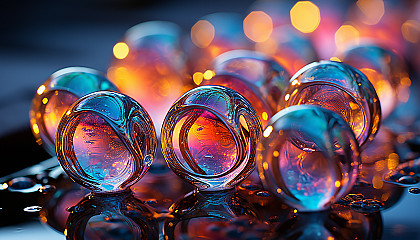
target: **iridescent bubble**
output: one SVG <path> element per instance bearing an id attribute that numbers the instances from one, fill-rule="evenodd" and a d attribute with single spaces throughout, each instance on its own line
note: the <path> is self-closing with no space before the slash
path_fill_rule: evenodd
<path id="1" fill-rule="evenodd" d="M 133 98 L 140 103 L 147 110 L 155 124 L 156 131 L 160 134 L 160 128 L 166 113 L 174 101 L 185 91 L 184 87 L 189 88 L 191 83 L 185 82 L 185 59 L 182 53 L 180 40 L 182 35 L 182 32 L 179 26 L 171 22 L 159 21 L 150 21 L 138 24 L 127 30 L 120 42 L 115 45 L 113 51 L 115 57 L 112 61 L 107 71 L 107 75 L 112 82 L 125 94 Z"/>
<path id="2" fill-rule="evenodd" d="M 114 92 L 100 91 L 86 96 L 78 100 L 66 113 L 63 117 L 58 128 L 58 132 L 56 144 L 58 159 L 65 172 L 76 182 L 94 191 L 101 192 L 116 192 L 126 189 L 140 179 L 148 170 L 152 162 L 156 146 L 156 134 L 151 119 L 145 110 L 136 102 L 128 96 Z"/>
<path id="3" fill-rule="evenodd" d="M 341 58 L 344 62 L 358 69 L 365 74 L 375 88 L 381 104 L 382 115 L 384 119 L 393 111 L 399 102 L 407 101 L 409 94 L 409 88 L 411 84 L 406 65 L 402 57 L 398 55 L 395 51 L 372 44 L 365 44 L 347 49 Z"/>
<path id="4" fill-rule="evenodd" d="M 202 190 L 221 190 L 233 187 L 247 177 L 252 171 L 255 165 L 254 159 L 256 144 L 260 136 L 261 125 L 255 111 L 251 105 L 245 98 L 235 91 L 221 86 L 199 87 L 189 91 L 176 101 L 166 116 L 161 137 L 163 154 L 170 168 L 183 179 Z"/>
<path id="5" fill-rule="evenodd" d="M 355 134 L 360 146 L 366 146 L 368 142 L 372 141 L 378 130 L 381 119 L 381 110 L 379 100 L 374 88 L 365 75 L 355 68 L 342 63 L 331 61 L 322 61 L 309 64 L 300 70 L 291 78 L 288 89 L 281 105 L 285 108 L 294 105 L 308 104 L 320 106 L 335 112 L 344 118 Z"/>
<path id="6" fill-rule="evenodd" d="M 215 75 L 208 79 L 206 79 L 199 85 L 218 85 L 230 88 L 238 92 L 246 98 L 252 103 L 264 127 L 267 124 L 268 120 L 275 113 L 280 110 L 278 103 L 283 96 L 290 78 L 289 74 L 274 60 L 267 56 L 256 52 L 244 50 L 233 50 L 220 55 L 214 59 L 211 68 Z"/>
<path id="7" fill-rule="evenodd" d="M 55 155 L 55 140 L 57 128 L 62 115 L 67 111 L 68 107 L 81 97 L 95 91 L 106 90 L 118 91 L 117 87 L 97 71 L 92 69 L 79 67 L 68 67 L 60 70 L 52 74 L 38 89 L 32 101 L 31 109 L 29 113 L 31 126 L 32 131 L 38 143 L 42 145 L 51 155 Z"/>
<path id="8" fill-rule="evenodd" d="M 349 192 L 355 182 L 358 172 L 360 159 L 358 143 L 353 133 L 345 121 L 337 114 L 327 109 L 311 105 L 299 105 L 285 109 L 273 116 L 263 133 L 263 137 L 259 143 L 257 156 L 259 175 L 266 189 L 284 199 L 285 202 L 301 211 L 316 211 L 325 209 Z"/>

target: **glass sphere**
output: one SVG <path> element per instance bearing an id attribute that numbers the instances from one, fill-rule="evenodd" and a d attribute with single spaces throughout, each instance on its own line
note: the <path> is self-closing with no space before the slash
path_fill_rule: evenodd
<path id="1" fill-rule="evenodd" d="M 92 69 L 79 67 L 69 67 L 58 71 L 52 74 L 38 89 L 32 101 L 30 116 L 31 129 L 38 143 L 42 145 L 46 151 L 52 155 L 55 155 L 55 140 L 57 128 L 62 115 L 67 111 L 68 107 L 78 99 L 83 96 L 96 91 L 107 90 L 118 91 L 117 87 L 97 71 Z"/>
<path id="2" fill-rule="evenodd" d="M 193 89 L 189 91 L 176 101 L 169 111 L 163 124 L 161 137 L 163 154 L 170 168 L 184 180 L 194 185 L 200 190 L 216 191 L 231 188 L 244 179 L 252 172 L 255 166 L 255 154 L 256 144 L 261 134 L 261 124 L 252 106 L 245 98 L 235 91 L 221 86 L 206 86 Z"/>
<path id="3" fill-rule="evenodd" d="M 366 146 L 368 142 L 372 141 L 378 130 L 381 120 L 381 111 L 379 99 L 374 88 L 365 75 L 355 68 L 343 63 L 331 61 L 313 62 L 300 70 L 290 79 L 289 86 L 280 105 L 285 108 L 294 105 L 308 104 L 313 105 L 317 105 L 335 112 L 345 119 L 354 132 L 360 146 Z"/>
<path id="4" fill-rule="evenodd" d="M 152 121 L 147 113 L 136 101 L 125 95 L 116 92 L 100 91 L 88 95 L 78 100 L 63 116 L 58 129 L 56 145 L 58 159 L 65 172 L 76 182 L 87 188 L 96 192 L 116 192 L 124 190 L 140 179 L 147 171 L 152 163 L 157 143 L 155 130 Z"/>
<path id="5" fill-rule="evenodd" d="M 185 60 L 181 50 L 181 45 L 180 40 L 182 36 L 182 32 L 179 26 L 171 22 L 161 21 L 149 21 L 134 26 L 127 30 L 120 42 L 115 45 L 113 49 L 114 57 L 107 72 L 109 79 L 125 94 L 133 98 L 141 104 L 147 110 L 155 124 L 155 128 L 159 134 L 166 113 L 176 99 L 186 91 L 184 88 L 188 83 L 184 82 L 185 76 Z"/>
<path id="6" fill-rule="evenodd" d="M 358 69 L 365 74 L 374 87 L 380 100 L 383 119 L 386 118 L 395 108 L 399 102 L 408 100 L 409 92 L 407 89 L 411 84 L 404 60 L 395 51 L 386 49 L 377 45 L 367 44 L 350 48 L 344 52 L 342 59 L 345 63 L 350 65 Z"/>
<path id="7" fill-rule="evenodd" d="M 323 210 L 342 197 L 350 191 L 357 177 L 360 159 L 358 143 L 351 129 L 339 115 L 327 109 L 310 105 L 299 105 L 285 109 L 274 115 L 265 129 L 258 147 L 257 159 L 260 176 L 266 189 L 284 199 L 286 203 L 302 211 L 312 211 Z"/>
<path id="8" fill-rule="evenodd" d="M 230 88 L 238 92 L 250 101 L 253 105 L 265 127 L 269 118 L 280 110 L 278 103 L 286 89 L 290 76 L 276 61 L 262 54 L 253 51 L 241 50 L 233 50 L 220 55 L 213 60 L 213 69 L 215 76 L 207 80 L 203 80 L 202 85 L 218 85 Z"/>

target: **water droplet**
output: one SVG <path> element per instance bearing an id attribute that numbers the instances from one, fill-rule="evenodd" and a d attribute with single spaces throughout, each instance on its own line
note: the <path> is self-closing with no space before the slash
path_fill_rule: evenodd
<path id="1" fill-rule="evenodd" d="M 66 211 L 71 213 L 75 213 L 82 212 L 85 210 L 83 207 L 77 206 L 73 206 L 68 208 L 67 207 Z"/>
<path id="2" fill-rule="evenodd" d="M 356 182 L 354 186 L 355 187 L 371 187 L 372 185 L 372 184 L 362 180 L 360 180 Z"/>
<path id="3" fill-rule="evenodd" d="M 350 207 L 354 210 L 360 212 L 367 213 L 371 213 L 379 211 L 384 207 L 384 204 L 382 202 L 372 199 L 365 199 L 363 200 L 355 201 L 351 203 L 350 202 Z"/>
<path id="4" fill-rule="evenodd" d="M 405 184 L 410 185 L 416 184 L 420 182 L 419 178 L 414 176 L 406 175 L 405 175 L 401 177 L 397 180 L 397 183 Z"/>
<path id="5" fill-rule="evenodd" d="M 43 193 L 47 193 L 52 192 L 56 190 L 56 187 L 52 185 L 47 185 L 43 186 L 39 188 L 39 192 Z"/>
<path id="6" fill-rule="evenodd" d="M 407 191 L 409 191 L 409 193 L 414 194 L 420 194 L 420 189 L 418 188 L 411 188 Z"/>
<path id="7" fill-rule="evenodd" d="M 363 194 L 358 193 L 356 194 L 349 194 L 347 195 L 343 198 L 338 201 L 337 200 L 337 204 L 343 205 L 347 206 L 351 204 L 352 202 L 357 201 L 363 200 L 364 198 Z"/>
<path id="8" fill-rule="evenodd" d="M 267 191 L 259 191 L 261 192 L 257 192 L 256 195 L 260 197 L 269 197 L 272 195 Z"/>
<path id="9" fill-rule="evenodd" d="M 241 184 L 240 188 L 242 188 L 244 190 L 255 191 L 260 189 L 261 188 L 257 185 L 256 184 L 244 183 L 245 184 Z"/>
<path id="10" fill-rule="evenodd" d="M 18 190 L 22 190 L 32 188 L 36 183 L 31 179 L 27 177 L 19 177 L 11 180 L 8 184 L 9 185 L 8 189 L 13 191 L 13 190 L 17 191 Z"/>
<path id="11" fill-rule="evenodd" d="M 40 206 L 31 206 L 24 208 L 24 211 L 27 212 L 37 212 L 41 211 L 42 207 Z"/>
<path id="12" fill-rule="evenodd" d="M 145 203 L 146 204 L 150 206 L 156 206 L 158 203 L 159 202 L 155 199 L 148 199 L 150 200 L 146 200 Z"/>

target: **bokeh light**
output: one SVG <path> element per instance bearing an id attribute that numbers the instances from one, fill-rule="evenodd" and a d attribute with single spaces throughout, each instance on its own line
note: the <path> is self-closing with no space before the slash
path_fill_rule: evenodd
<path id="1" fill-rule="evenodd" d="M 267 40 L 270 36 L 273 30 L 273 23 L 271 17 L 264 12 L 260 11 L 253 11 L 244 19 L 243 24 L 244 32 L 246 36 L 250 39 L 255 42 L 263 42 Z"/>
<path id="2" fill-rule="evenodd" d="M 123 59 L 127 57 L 129 52 L 129 48 L 127 44 L 123 42 L 118 42 L 113 48 L 113 52 L 114 56 L 118 59 Z"/>
<path id="3" fill-rule="evenodd" d="M 304 33 L 308 33 L 312 32 L 317 29 L 321 20 L 320 11 L 318 7 L 313 3 L 309 1 L 298 1 L 293 7 L 290 12 L 291 23 L 295 28 Z"/>
<path id="4" fill-rule="evenodd" d="M 213 40 L 215 35 L 215 29 L 213 25 L 208 21 L 204 20 L 200 20 L 196 24 L 195 23 L 191 29 L 191 39 L 194 44 L 198 47 L 201 48 L 205 48 L 209 46 Z"/>

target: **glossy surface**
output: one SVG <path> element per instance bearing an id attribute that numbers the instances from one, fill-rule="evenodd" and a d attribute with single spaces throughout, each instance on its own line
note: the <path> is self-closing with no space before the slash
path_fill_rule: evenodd
<path id="1" fill-rule="evenodd" d="M 147 206 L 142 203 L 141 200 L 136 199 L 131 192 L 121 194 L 106 196 L 90 195 L 83 198 L 76 206 L 72 207 L 66 224 L 67 234 L 67 239 L 87 239 L 91 240 L 96 239 L 121 239 L 125 240 L 134 239 L 158 239 L 158 222 L 153 216 L 153 212 L 149 210 Z M 76 207 L 79 210 L 75 211 Z"/>
<path id="2" fill-rule="evenodd" d="M 285 108 L 295 105 L 307 104 L 320 106 L 333 111 L 342 116 L 351 127 L 356 136 L 360 146 L 364 147 L 373 139 L 377 132 L 381 121 L 381 109 L 379 99 L 374 88 L 365 75 L 353 67 L 342 63 L 330 61 L 322 61 L 309 64 L 300 70 L 290 79 L 289 86 L 283 99 L 281 105 Z"/>
<path id="3" fill-rule="evenodd" d="M 213 60 L 212 66 L 215 76 L 207 80 L 203 80 L 202 85 L 218 85 L 228 87 L 238 92 L 251 102 L 256 110 L 264 127 L 267 123 L 269 118 L 280 109 L 277 102 L 282 98 L 288 84 L 290 76 L 274 59 L 259 53 L 253 51 L 239 50 L 233 50 L 220 55 Z"/>
<path id="4" fill-rule="evenodd" d="M 161 137 L 163 154 L 170 168 L 179 176 L 202 190 L 220 190 L 231 188 L 248 176 L 254 168 L 255 164 L 254 160 L 256 144 L 260 136 L 261 124 L 254 110 L 249 102 L 237 92 L 228 88 L 217 86 L 199 87 L 189 91 L 176 101 L 166 116 Z"/>
<path id="5" fill-rule="evenodd" d="M 175 100 L 186 91 L 183 87 L 189 88 L 190 83 L 184 81 L 185 77 L 185 60 L 180 48 L 181 30 L 179 26 L 171 22 L 159 21 L 151 21 L 141 23 L 132 27 L 126 31 L 120 42 L 115 45 L 114 50 L 114 57 L 106 74 L 112 82 L 125 94 L 133 98 L 137 101 L 147 110 L 155 124 L 155 127 L 159 135 L 161 126 L 167 111 Z M 118 48 L 118 44 L 125 46 L 127 51 L 125 55 L 120 56 L 121 52 Z"/>
<path id="6" fill-rule="evenodd" d="M 265 188 L 282 198 L 290 205 L 301 211 L 311 211 L 324 210 L 347 193 L 353 185 L 356 179 L 360 160 L 358 144 L 352 131 L 340 116 L 329 110 L 317 106 L 301 105 L 282 110 L 273 117 L 264 131 L 263 136 L 258 147 L 258 168 L 260 177 L 264 184 Z"/>
<path id="7" fill-rule="evenodd" d="M 96 91 L 105 90 L 119 91 L 113 84 L 100 73 L 93 69 L 78 67 L 68 67 L 60 70 L 52 74 L 38 89 L 32 101 L 31 109 L 29 113 L 32 131 L 38 143 L 42 145 L 51 155 L 55 155 L 55 140 L 57 128 L 62 115 L 66 112 L 69 106 L 82 96 Z"/>
<path id="8" fill-rule="evenodd" d="M 240 216 L 247 221 L 242 221 L 246 223 L 254 220 L 257 215 L 256 210 L 249 201 L 248 201 L 235 190 L 229 190 L 218 192 L 194 192 L 189 194 L 178 201 L 171 206 L 170 211 L 174 218 L 167 218 L 163 227 L 163 236 L 167 239 L 183 239 L 183 235 L 193 238 L 199 238 L 202 236 L 210 237 L 210 239 L 222 239 L 226 228 Z M 248 215 L 248 219 L 243 217 Z"/>
<path id="9" fill-rule="evenodd" d="M 374 87 L 380 100 L 383 118 L 386 118 L 394 109 L 398 103 L 407 101 L 410 94 L 408 89 L 411 84 L 406 65 L 402 57 L 398 55 L 395 51 L 373 44 L 366 44 L 350 48 L 343 53 L 342 61 L 358 69 L 365 74 Z"/>
<path id="10" fill-rule="evenodd" d="M 156 134 L 151 119 L 145 110 L 136 102 L 128 96 L 114 92 L 101 91 L 86 96 L 77 101 L 65 114 L 60 123 L 56 143 L 58 159 L 65 172 L 75 181 L 85 187 L 98 192 L 114 192 L 123 190 L 135 183 L 147 172 L 153 160 L 156 146 Z"/>

